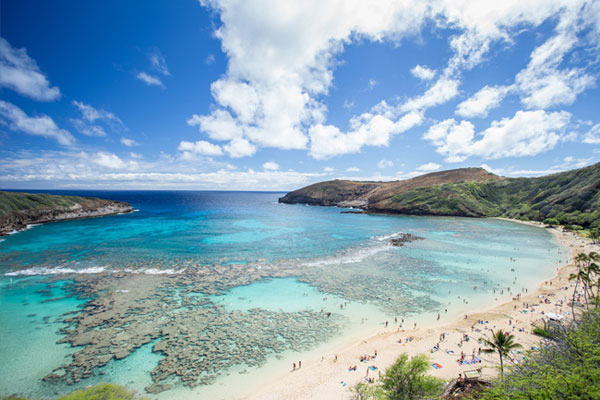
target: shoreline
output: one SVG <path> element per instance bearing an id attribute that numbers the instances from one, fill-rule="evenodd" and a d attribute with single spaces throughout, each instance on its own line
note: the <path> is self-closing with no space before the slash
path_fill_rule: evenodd
<path id="1" fill-rule="evenodd" d="M 568 260 L 564 265 L 557 265 L 553 276 L 539 282 L 535 290 L 521 294 L 520 298 L 502 301 L 484 309 L 474 309 L 466 318 L 460 317 L 448 321 L 429 323 L 416 329 L 374 328 L 371 334 L 351 342 L 347 340 L 332 347 L 333 354 L 337 355 L 337 362 L 332 356 L 322 359 L 315 358 L 303 360 L 303 368 L 281 373 L 243 398 L 253 399 L 349 399 L 353 396 L 349 389 L 368 376 L 377 379 L 380 372 L 391 366 L 400 354 L 407 353 L 411 356 L 425 352 L 433 363 L 441 364 L 442 368 L 428 370 L 431 375 L 450 381 L 465 371 L 481 368 L 482 378 L 489 379 L 498 375 L 498 357 L 494 354 L 478 353 L 478 338 L 489 337 L 489 329 L 504 329 L 514 334 L 517 342 L 523 345 L 522 352 L 543 341 L 541 337 L 532 334 L 533 324 L 540 321 L 545 313 L 551 312 L 559 314 L 571 309 L 567 306 L 571 285 L 567 278 L 575 267 L 573 260 L 575 255 L 580 252 L 588 253 L 599 247 L 571 232 L 565 232 L 553 227 L 550 232 L 563 247 L 570 252 Z M 457 362 L 463 350 L 466 360 L 470 360 L 474 350 L 481 363 L 461 365 Z M 500 218 L 496 218 L 542 228 L 543 223 Z M 364 354 L 373 355 L 377 351 L 377 357 L 365 363 L 359 361 L 359 357 Z M 367 370 L 369 365 L 377 365 L 378 371 Z M 439 341 L 440 351 L 430 352 Z M 469 335 L 470 341 L 461 342 L 464 334 Z M 357 371 L 349 371 L 348 366 L 358 366 Z M 445 340 L 440 341 L 441 333 L 445 333 Z M 515 358 L 521 358 L 521 354 L 514 354 Z M 407 343 L 409 336 L 415 339 Z M 454 354 L 449 354 L 446 350 L 452 350 Z M 480 320 L 488 322 L 481 325 Z M 564 300 L 564 305 L 557 304 Z M 397 343 L 400 338 L 403 344 Z"/>

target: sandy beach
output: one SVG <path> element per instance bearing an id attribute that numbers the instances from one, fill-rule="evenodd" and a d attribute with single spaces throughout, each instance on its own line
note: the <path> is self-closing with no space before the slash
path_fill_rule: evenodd
<path id="1" fill-rule="evenodd" d="M 375 379 L 403 353 L 411 355 L 422 353 L 428 354 L 432 362 L 442 367 L 430 369 L 430 374 L 450 381 L 467 371 L 480 369 L 482 378 L 491 378 L 499 374 L 499 360 L 496 354 L 479 353 L 479 338 L 490 338 L 490 330 L 502 329 L 515 335 L 516 341 L 524 346 L 520 353 L 513 354 L 515 362 L 523 359 L 523 351 L 540 345 L 541 338 L 532 334 L 534 324 L 543 326 L 542 320 L 547 313 L 563 314 L 570 313 L 571 309 L 567 304 L 572 292 L 572 283 L 567 279 L 576 266 L 571 262 L 576 254 L 582 252 L 600 251 L 600 246 L 569 232 L 564 232 L 559 228 L 552 228 L 551 232 L 571 252 L 569 262 L 557 268 L 555 277 L 539 284 L 537 290 L 517 295 L 513 299 L 483 310 L 473 307 L 472 313 L 450 320 L 442 315 L 439 321 L 413 329 L 399 329 L 398 324 L 391 323 L 387 328 L 380 327 L 370 335 L 339 346 L 320 358 L 302 360 L 302 367 L 293 370 L 290 362 L 290 370 L 283 371 L 270 382 L 251 394 L 247 399 L 348 399 L 352 397 L 350 388 L 367 377 Z M 516 221 L 536 226 L 544 226 L 540 223 Z M 461 352 L 469 363 L 460 363 Z M 360 362 L 366 354 L 368 360 Z M 439 342 L 439 350 L 433 349 Z M 348 368 L 357 366 L 355 371 Z"/>

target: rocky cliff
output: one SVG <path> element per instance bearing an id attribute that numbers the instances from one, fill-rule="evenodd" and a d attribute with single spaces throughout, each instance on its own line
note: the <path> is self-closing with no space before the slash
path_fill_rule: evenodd
<path id="1" fill-rule="evenodd" d="M 71 219 L 96 217 L 131 212 L 132 208 L 128 203 L 94 198 L 71 196 L 61 196 L 45 194 L 38 194 L 7 192 L 0 192 L 0 236 L 6 235 L 13 231 L 18 231 L 26 228 L 28 224 L 43 223 Z"/>

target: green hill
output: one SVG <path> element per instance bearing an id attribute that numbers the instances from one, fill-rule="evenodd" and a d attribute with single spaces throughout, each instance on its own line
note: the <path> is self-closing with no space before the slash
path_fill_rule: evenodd
<path id="1" fill-rule="evenodd" d="M 0 191 L 0 236 L 14 230 L 24 229 L 27 224 L 49 222 L 60 220 L 91 217 L 109 215 L 131 211 L 132 207 L 128 203 L 102 199 L 85 197 L 53 195 L 43 193 L 37 194 Z"/>
<path id="2" fill-rule="evenodd" d="M 289 193 L 279 200 L 285 203 L 303 203 L 321 205 L 354 206 L 372 212 L 384 212 L 417 215 L 431 215 L 485 217 L 507 217 L 528 220 L 542 221 L 548 218 L 556 218 L 560 224 L 580 225 L 584 227 L 600 228 L 600 162 L 587 167 L 535 178 L 506 178 L 490 174 L 479 168 L 458 169 L 430 174 L 404 181 L 390 182 L 369 182 L 331 181 L 319 183 Z"/>

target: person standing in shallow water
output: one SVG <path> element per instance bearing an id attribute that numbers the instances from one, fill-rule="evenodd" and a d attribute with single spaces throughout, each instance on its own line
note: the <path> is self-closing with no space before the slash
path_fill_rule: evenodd
<path id="1" fill-rule="evenodd" d="M 296 368 L 296 363 L 293 363 L 293 370 L 297 369 Z"/>

